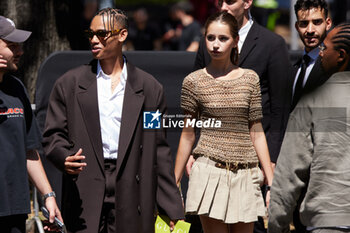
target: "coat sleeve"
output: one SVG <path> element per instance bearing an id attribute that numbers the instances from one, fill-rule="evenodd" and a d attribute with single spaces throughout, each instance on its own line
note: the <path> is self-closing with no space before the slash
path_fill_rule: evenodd
<path id="1" fill-rule="evenodd" d="M 271 125 L 267 137 L 268 146 L 272 162 L 276 163 L 280 150 L 283 138 L 285 123 L 288 119 L 289 112 L 289 108 L 287 108 L 289 100 L 288 96 L 286 93 L 288 86 L 288 81 L 290 78 L 291 68 L 287 46 L 282 38 L 278 37 L 278 39 L 274 40 L 275 42 L 271 47 L 272 49 L 270 53 L 268 64 L 267 63 L 268 88 L 270 100 Z"/>
<path id="2" fill-rule="evenodd" d="M 180 193 L 175 181 L 174 169 L 174 165 L 169 146 L 166 139 L 166 133 L 164 129 L 160 130 L 157 130 L 156 140 L 157 146 L 157 185 L 158 183 L 157 192 L 157 202 L 158 208 L 160 212 L 164 212 L 170 219 L 175 220 L 180 219 L 184 219 L 184 212 L 182 204 L 181 197 Z M 165 100 L 163 90 L 159 93 L 158 102 L 158 109 L 163 113 L 167 113 Z"/>
<path id="3" fill-rule="evenodd" d="M 309 171 L 312 159 L 313 151 L 313 142 L 312 138 L 313 133 L 310 110 L 305 108 L 297 108 L 290 117 L 288 124 L 287 131 L 282 146 L 280 155 L 278 159 L 273 182 L 271 189 L 271 196 L 269 210 L 268 233 L 282 233 L 289 232 L 289 224 L 291 223 L 294 210 L 301 197 L 307 186 L 309 178 Z"/>
<path id="4" fill-rule="evenodd" d="M 76 153 L 72 150 L 73 146 L 69 139 L 67 121 L 67 117 L 66 98 L 64 92 L 64 88 L 60 84 L 56 82 L 51 93 L 48 106 L 42 144 L 43 146 L 44 152 L 48 159 L 53 162 L 56 167 L 62 171 L 64 171 L 64 164 L 66 157 Z"/>

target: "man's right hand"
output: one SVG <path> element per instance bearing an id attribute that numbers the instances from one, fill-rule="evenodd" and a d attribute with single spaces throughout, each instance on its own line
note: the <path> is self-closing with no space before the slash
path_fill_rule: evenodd
<path id="1" fill-rule="evenodd" d="M 188 177 L 189 175 L 191 170 L 194 162 L 195 162 L 195 160 L 193 156 L 194 155 L 190 155 L 186 165 L 186 173 Z"/>
<path id="2" fill-rule="evenodd" d="M 80 162 L 86 158 L 84 157 L 86 156 L 82 155 L 82 149 L 80 148 L 76 154 L 67 157 L 64 164 L 65 166 L 65 170 L 68 174 L 73 175 L 78 175 L 83 169 L 83 168 L 87 166 L 87 163 L 82 162 Z"/>

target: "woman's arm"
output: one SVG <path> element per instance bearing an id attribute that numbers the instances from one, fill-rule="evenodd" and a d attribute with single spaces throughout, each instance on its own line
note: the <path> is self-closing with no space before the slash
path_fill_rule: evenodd
<path id="1" fill-rule="evenodd" d="M 272 167 L 269 153 L 266 139 L 264 131 L 262 125 L 260 121 L 249 122 L 250 136 L 255 149 L 258 156 L 259 161 L 261 165 L 267 181 L 267 185 L 270 186 L 272 185 L 273 175 L 273 171 Z M 269 188 L 268 191 L 266 195 L 266 201 L 267 207 L 269 204 L 270 197 L 269 194 Z"/>
<path id="2" fill-rule="evenodd" d="M 191 127 L 184 127 L 182 131 L 179 143 L 176 159 L 175 168 L 175 172 L 176 184 L 179 185 L 187 162 L 190 155 L 192 151 L 192 148 L 195 142 L 195 129 Z M 185 126 L 187 120 L 191 120 L 189 118 L 185 118 Z"/>
<path id="3" fill-rule="evenodd" d="M 259 161 L 265 174 L 267 181 L 267 185 L 271 185 L 272 184 L 273 174 L 269 152 L 265 135 L 262 125 L 260 121 L 253 121 L 255 122 L 250 122 L 249 129 L 250 127 L 250 136 L 255 149 L 258 156 Z"/>

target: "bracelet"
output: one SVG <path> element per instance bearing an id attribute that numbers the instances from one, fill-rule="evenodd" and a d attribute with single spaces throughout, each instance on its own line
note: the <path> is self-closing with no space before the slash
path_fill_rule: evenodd
<path id="1" fill-rule="evenodd" d="M 265 190 L 266 192 L 271 190 L 271 186 L 267 185 L 265 185 Z"/>
<path id="2" fill-rule="evenodd" d="M 50 192 L 46 194 L 45 193 L 42 197 L 43 201 L 44 201 L 49 197 L 56 197 L 56 195 L 54 191 L 53 191 L 51 192 Z"/>

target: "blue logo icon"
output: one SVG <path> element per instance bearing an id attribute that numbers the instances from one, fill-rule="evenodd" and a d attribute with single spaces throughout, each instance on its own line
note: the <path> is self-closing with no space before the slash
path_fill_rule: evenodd
<path id="1" fill-rule="evenodd" d="M 143 128 L 146 129 L 160 129 L 161 127 L 161 117 L 159 117 L 163 114 L 159 112 L 159 110 L 155 111 L 150 111 L 146 112 L 146 110 L 143 114 Z"/>

